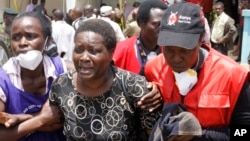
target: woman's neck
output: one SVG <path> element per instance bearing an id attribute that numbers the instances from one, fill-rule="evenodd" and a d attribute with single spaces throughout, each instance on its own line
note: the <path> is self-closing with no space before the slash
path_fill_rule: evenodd
<path id="1" fill-rule="evenodd" d="M 44 74 L 44 70 L 43 63 L 39 64 L 39 66 L 34 70 L 29 70 L 21 67 L 21 69 L 20 74 L 22 79 L 25 78 L 34 78 L 32 79 L 37 78 L 41 76 L 42 76 L 46 75 Z"/>
<path id="2" fill-rule="evenodd" d="M 99 79 L 92 80 L 86 81 L 81 80 L 81 78 L 80 78 L 76 75 L 75 79 L 76 81 L 75 85 L 78 91 L 82 94 L 86 96 L 92 97 L 101 95 L 102 94 L 109 89 L 112 85 L 114 76 L 112 71 L 110 67 L 109 69 L 104 76 L 100 77 L 99 78 Z"/>

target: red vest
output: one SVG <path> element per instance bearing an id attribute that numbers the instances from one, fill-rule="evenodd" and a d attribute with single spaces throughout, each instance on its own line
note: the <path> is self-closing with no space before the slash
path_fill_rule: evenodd
<path id="1" fill-rule="evenodd" d="M 240 92 L 243 85 L 246 79 L 248 73 L 246 69 L 241 66 L 236 62 L 228 57 L 221 54 L 217 52 L 213 49 L 209 47 L 203 47 L 209 50 L 209 54 L 205 61 L 204 65 L 200 70 L 198 74 L 198 81 L 191 91 L 185 96 L 183 103 L 187 107 L 189 112 L 193 113 L 198 119 L 200 123 L 203 128 L 210 127 L 221 127 L 226 126 L 230 124 L 231 116 L 233 111 Z M 148 62 L 145 68 L 145 75 L 149 81 L 152 81 L 158 84 L 160 90 L 163 96 L 164 102 L 181 102 L 181 96 L 177 87 L 175 84 L 175 79 L 172 70 L 165 61 L 163 53 L 156 58 Z"/>
<path id="2" fill-rule="evenodd" d="M 137 54 L 137 49 L 136 44 L 137 36 L 134 36 L 130 38 L 123 41 L 118 42 L 115 50 L 113 55 L 113 59 L 116 66 L 123 69 L 133 72 L 137 74 L 139 73 L 141 67 L 140 66 L 139 60 Z"/>
<path id="3" fill-rule="evenodd" d="M 203 11 L 204 13 L 208 13 L 212 12 L 213 0 L 185 0 L 188 2 L 195 3 L 193 4 L 198 4 L 203 7 Z"/>

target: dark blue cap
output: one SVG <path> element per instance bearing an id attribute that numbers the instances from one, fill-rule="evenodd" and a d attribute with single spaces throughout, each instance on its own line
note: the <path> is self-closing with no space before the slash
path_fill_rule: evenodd
<path id="1" fill-rule="evenodd" d="M 184 48 L 189 49 L 193 49 L 197 44 L 199 40 L 200 36 L 205 30 L 205 18 L 200 6 L 191 3 L 185 2 L 181 3 L 177 3 L 170 6 L 166 11 L 166 12 L 163 17 L 161 22 L 160 31 L 158 39 L 158 45 L 163 46 L 175 46 Z"/>

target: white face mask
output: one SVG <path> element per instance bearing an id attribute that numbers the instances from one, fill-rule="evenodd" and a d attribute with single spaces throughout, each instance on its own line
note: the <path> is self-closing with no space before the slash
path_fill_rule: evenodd
<path id="1" fill-rule="evenodd" d="M 198 78 L 197 77 L 197 73 L 196 71 L 192 69 L 187 69 L 189 70 L 180 73 L 174 72 L 174 75 L 176 80 L 176 84 L 179 89 L 180 94 L 184 96 L 187 95 L 187 94 L 193 87 L 197 82 Z"/>
<path id="2" fill-rule="evenodd" d="M 31 50 L 25 53 L 22 53 L 20 54 L 16 57 L 19 62 L 21 66 L 21 67 L 31 70 L 35 70 L 41 62 L 43 58 L 41 51 L 37 50 Z"/>

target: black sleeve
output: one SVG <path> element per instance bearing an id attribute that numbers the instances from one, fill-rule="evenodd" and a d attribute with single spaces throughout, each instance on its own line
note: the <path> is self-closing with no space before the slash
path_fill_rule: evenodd
<path id="1" fill-rule="evenodd" d="M 232 125 L 250 125 L 250 89 L 248 81 L 246 80 L 238 98 L 235 108 L 232 115 L 231 122 Z"/>
<path id="2" fill-rule="evenodd" d="M 242 88 L 239 96 L 234 109 L 231 120 L 231 125 L 245 125 L 250 124 L 250 89 L 248 81 L 246 80 Z M 198 136 L 193 139 L 193 141 L 229 141 L 230 139 L 230 129 L 229 127 L 226 127 L 222 128 L 215 128 L 203 129 L 202 134 L 202 136 Z"/>
<path id="3" fill-rule="evenodd" d="M 202 130 L 202 134 L 201 136 L 197 136 L 191 141 L 229 141 L 230 139 L 230 131 L 229 127 L 226 127 L 222 128 L 214 128 L 204 129 Z"/>

